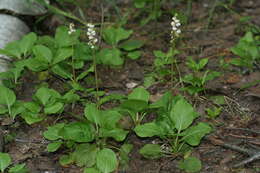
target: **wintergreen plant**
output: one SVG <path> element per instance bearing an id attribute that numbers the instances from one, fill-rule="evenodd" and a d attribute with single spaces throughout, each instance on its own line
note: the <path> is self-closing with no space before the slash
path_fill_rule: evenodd
<path id="1" fill-rule="evenodd" d="M 58 114 L 63 112 L 64 106 L 64 102 L 62 101 L 62 97 L 56 90 L 47 88 L 45 87 L 40 87 L 36 92 L 33 97 L 33 100 L 29 102 L 24 102 L 20 104 L 22 104 L 24 109 L 21 112 L 21 117 L 27 122 L 25 123 L 32 124 L 41 121 L 47 116 L 45 115 L 54 114 Z"/>
<path id="2" fill-rule="evenodd" d="M 212 108 L 208 108 L 206 109 L 207 115 L 211 118 L 216 118 L 219 114 L 220 116 L 221 110 L 222 112 L 222 107 L 218 107 L 214 106 Z"/>
<path id="3" fill-rule="evenodd" d="M 144 118 L 149 108 L 149 100 L 150 94 L 147 90 L 142 87 L 137 87 L 139 88 L 135 88 L 128 96 L 126 100 L 124 100 L 120 106 L 119 110 L 124 113 L 125 113 L 130 116 L 136 126 L 137 125 L 141 123 L 141 122 Z"/>
<path id="4" fill-rule="evenodd" d="M 169 52 L 175 52 L 172 54 L 171 67 L 171 73 L 172 71 L 171 78 L 171 83 L 173 87 L 174 78 L 173 74 L 174 68 L 174 64 L 178 73 L 180 79 L 180 73 L 175 55 L 179 53 L 177 49 L 177 43 L 180 37 L 181 31 L 180 26 L 181 28 L 181 24 L 180 21 L 177 17 L 177 14 L 174 14 L 176 15 L 172 17 L 171 26 L 171 31 L 170 35 L 171 39 L 170 41 L 171 45 Z M 181 79 L 180 80 L 181 82 Z"/>
<path id="5" fill-rule="evenodd" d="M 122 116 L 118 111 L 114 110 L 108 110 L 104 111 L 98 109 L 96 104 L 90 103 L 85 106 L 85 121 L 81 122 L 61 123 L 56 124 L 52 126 L 48 127 L 48 130 L 44 132 L 44 137 L 52 142 L 46 147 L 49 152 L 54 152 L 58 150 L 61 146 L 65 146 L 74 150 L 74 152 L 64 155 L 60 159 L 60 163 L 63 165 L 67 165 L 75 162 L 79 167 L 85 167 L 85 170 L 94 170 L 105 173 L 112 172 L 118 167 L 118 157 L 119 157 L 124 161 L 128 160 L 127 155 L 130 151 L 132 147 L 128 144 L 122 146 L 121 149 L 114 147 L 108 143 L 108 139 L 113 139 L 116 141 L 121 142 L 125 139 L 128 132 L 124 130 L 118 126 L 118 122 Z M 115 153 L 114 149 L 121 154 L 119 156 Z"/>
<path id="6" fill-rule="evenodd" d="M 141 52 L 138 49 L 142 47 L 144 43 L 143 42 L 139 40 L 129 39 L 129 38 L 133 32 L 132 30 L 125 30 L 125 29 L 121 27 L 116 27 L 110 26 L 106 28 L 105 28 L 103 32 L 102 31 L 102 36 L 106 43 L 112 47 L 110 48 L 104 48 L 100 50 L 97 54 L 97 62 L 102 64 L 114 66 L 119 66 L 123 65 L 124 61 L 124 57 L 126 57 L 135 60 L 133 59 L 137 59 L 141 56 Z"/>
<path id="7" fill-rule="evenodd" d="M 163 156 L 164 155 L 170 155 L 173 153 L 179 153 L 185 150 L 183 148 L 191 147 L 199 145 L 202 138 L 211 131 L 211 127 L 206 123 L 200 122 L 195 125 L 194 120 L 199 116 L 197 112 L 193 109 L 192 105 L 187 102 L 183 97 L 179 96 L 173 97 L 171 93 L 167 92 L 156 102 L 150 105 L 150 109 L 154 109 L 157 113 L 157 117 L 154 121 L 138 125 L 134 129 L 135 133 L 140 137 L 151 137 L 155 136 L 160 138 L 163 140 L 168 141 L 167 144 L 171 147 L 164 149 L 161 145 L 157 144 L 147 144 L 143 147 L 146 149 L 141 149 L 141 154 L 149 158 L 150 157 L 154 158 Z"/>
<path id="8" fill-rule="evenodd" d="M 194 61 L 192 58 L 193 57 L 189 57 L 186 64 L 192 71 L 192 73 L 185 75 L 182 79 L 183 82 L 189 85 L 181 89 L 187 91 L 191 94 L 193 95 L 205 90 L 204 85 L 205 85 L 207 81 L 212 80 L 217 77 L 220 76 L 221 73 L 219 72 L 207 70 L 205 71 L 201 71 L 204 69 L 208 62 L 208 59 L 206 58 L 199 60 L 199 62 Z"/>
<path id="9" fill-rule="evenodd" d="M 152 73 L 145 78 L 145 86 L 147 87 L 152 84 L 155 80 L 163 80 L 164 77 L 169 76 L 170 76 L 172 85 L 173 85 L 175 72 L 174 67 L 174 65 L 179 74 L 178 64 L 177 66 L 176 56 L 180 53 L 177 49 L 176 46 L 181 33 L 181 24 L 179 19 L 177 19 L 177 15 L 175 15 L 172 19 L 171 23 L 170 42 L 171 44 L 169 49 L 165 54 L 162 50 L 157 50 L 153 51 L 153 53 L 155 57 L 154 61 L 153 66 L 154 69 Z M 170 67 L 171 65 L 170 69 L 166 67 L 169 65 Z"/>
<path id="10" fill-rule="evenodd" d="M 232 53 L 240 57 L 232 59 L 231 63 L 238 66 L 242 67 L 246 67 L 250 69 L 252 69 L 254 65 L 255 64 L 260 60 L 260 56 L 259 41 L 260 39 L 256 39 L 258 38 L 254 36 L 252 32 L 248 32 L 240 39 L 238 44 L 231 48 Z"/>

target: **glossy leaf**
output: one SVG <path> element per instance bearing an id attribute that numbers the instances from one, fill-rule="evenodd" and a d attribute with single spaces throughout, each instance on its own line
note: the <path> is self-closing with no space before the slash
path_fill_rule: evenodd
<path id="1" fill-rule="evenodd" d="M 60 141 L 56 141 L 58 142 L 49 143 L 47 146 L 47 151 L 50 152 L 54 152 L 60 148 L 60 146 L 64 143 Z"/>
<path id="2" fill-rule="evenodd" d="M 135 132 L 138 136 L 143 137 L 148 137 L 159 136 L 164 135 L 163 132 L 157 124 L 153 122 L 149 122 L 151 123 L 146 123 L 142 125 L 137 125 L 134 129 Z"/>
<path id="3" fill-rule="evenodd" d="M 74 123 L 66 124 L 60 132 L 59 135 L 60 135 L 66 140 L 71 140 L 77 142 L 90 142 L 94 140 L 94 128 L 91 124 L 80 122 L 72 122 Z"/>
<path id="4" fill-rule="evenodd" d="M 109 44 L 114 46 L 118 44 L 119 42 L 119 41 L 129 38 L 129 37 L 132 33 L 134 31 L 130 30 L 126 30 L 120 27 L 121 28 L 109 27 L 107 28 L 105 28 L 102 34 L 103 37 L 105 41 Z"/>
<path id="5" fill-rule="evenodd" d="M 115 170 L 116 170 L 118 162 L 117 164 L 117 160 L 116 155 L 111 149 L 105 148 L 101 150 L 100 150 L 97 155 L 96 163 L 97 167 L 101 172 L 105 173 L 109 173 L 114 171 Z"/>
<path id="6" fill-rule="evenodd" d="M 141 54 L 142 55 L 141 51 L 132 51 L 134 52 L 129 52 L 127 55 L 127 57 L 133 60 L 137 60 L 136 59 L 140 58 Z"/>
<path id="7" fill-rule="evenodd" d="M 46 139 L 51 140 L 57 140 L 63 137 L 59 134 L 59 133 L 65 125 L 64 123 L 58 123 L 54 125 L 47 128 L 48 130 L 43 133 L 43 135 Z"/>
<path id="8" fill-rule="evenodd" d="M 11 158 L 8 153 L 4 153 L 0 152 L 0 168 L 1 172 L 5 172 L 4 171 L 11 163 Z"/>
<path id="9" fill-rule="evenodd" d="M 39 88 L 35 94 L 35 97 L 42 103 L 40 104 L 46 105 L 49 100 L 51 96 L 50 90 L 49 89 L 45 87 L 40 87 L 42 88 Z"/>
<path id="10" fill-rule="evenodd" d="M 21 51 L 25 56 L 26 54 L 29 50 L 31 50 L 37 39 L 37 35 L 34 33 L 32 32 L 28 34 L 23 37 L 20 41 L 19 46 Z"/>
<path id="11" fill-rule="evenodd" d="M 52 65 L 53 64 L 55 64 L 65 60 L 73 55 L 73 49 L 71 48 L 60 48 L 56 53 L 54 58 L 53 59 Z"/>
<path id="12" fill-rule="evenodd" d="M 119 47 L 127 51 L 131 51 L 142 47 L 144 43 L 142 42 L 144 41 L 136 40 L 128 40 L 126 41 L 121 44 L 120 45 Z"/>
<path id="13" fill-rule="evenodd" d="M 128 99 L 131 100 L 140 100 L 146 102 L 150 101 L 149 100 L 150 95 L 148 91 L 144 88 L 142 87 L 137 87 L 139 88 L 135 88 L 128 96 Z"/>
<path id="14" fill-rule="evenodd" d="M 183 162 L 182 160 L 179 164 L 179 168 L 183 169 L 184 170 L 189 173 L 193 173 L 198 172 L 201 170 L 202 166 L 201 161 L 195 157 L 190 157 L 186 158 Z"/>
<path id="15" fill-rule="evenodd" d="M 161 146 L 157 144 L 147 144 L 141 148 L 139 152 L 146 158 L 154 159 L 157 158 L 162 157 L 163 154 L 162 153 Z"/>
<path id="16" fill-rule="evenodd" d="M 81 167 L 83 166 L 90 167 L 94 166 L 96 162 L 96 158 L 98 150 L 98 149 L 95 144 L 79 144 L 81 145 L 77 145 L 75 150 L 72 154 L 72 156 L 74 159 L 77 165 L 77 166 Z"/>
<path id="17" fill-rule="evenodd" d="M 16 96 L 14 92 L 10 89 L 2 85 L 0 85 L 0 104 L 2 104 L 8 106 L 9 110 L 10 108 L 13 104 L 14 104 L 16 100 Z"/>
<path id="18" fill-rule="evenodd" d="M 63 108 L 64 104 L 60 102 L 57 102 L 53 104 L 47 104 L 44 109 L 44 113 L 47 114 L 54 114 L 60 112 Z"/>
<path id="19" fill-rule="evenodd" d="M 18 164 L 13 167 L 9 169 L 8 173 L 27 173 L 30 171 L 25 167 L 27 166 L 23 163 L 24 164 Z"/>
<path id="20" fill-rule="evenodd" d="M 100 128 L 100 137 L 111 137 L 115 139 L 117 141 L 123 141 L 126 137 L 128 133 L 128 132 L 118 128 L 110 129 L 108 129 Z"/>
<path id="21" fill-rule="evenodd" d="M 100 125 L 101 121 L 101 111 L 97 109 L 97 108 L 96 104 L 90 103 L 91 104 L 87 104 L 85 107 L 84 112 L 85 116 L 90 122 Z"/>
<path id="22" fill-rule="evenodd" d="M 195 146 L 199 145 L 200 142 L 202 138 L 203 137 L 207 134 L 210 133 L 211 129 L 211 128 L 208 124 L 204 123 L 199 123 L 198 125 L 194 126 L 191 127 L 186 130 L 185 130 L 182 141 L 183 140 L 189 144 L 190 145 Z"/>
<path id="23" fill-rule="evenodd" d="M 115 49 L 105 48 L 101 50 L 97 55 L 97 57 L 98 61 L 102 63 L 102 64 L 115 66 L 119 66 L 123 64 L 124 62 L 124 61 L 121 57 L 121 53 L 119 49 L 113 48 Z"/>
<path id="24" fill-rule="evenodd" d="M 191 105 L 183 98 L 179 100 L 178 100 L 176 104 L 173 105 L 170 113 L 170 117 L 173 122 L 174 122 L 175 126 L 176 129 L 180 131 L 185 129 L 191 125 L 193 121 L 196 116 L 196 113 Z"/>
<path id="25" fill-rule="evenodd" d="M 47 47 L 43 45 L 37 45 L 33 47 L 33 52 L 35 57 L 39 60 L 47 63 L 51 63 L 51 62 L 53 58 L 53 56 L 51 50 Z"/>

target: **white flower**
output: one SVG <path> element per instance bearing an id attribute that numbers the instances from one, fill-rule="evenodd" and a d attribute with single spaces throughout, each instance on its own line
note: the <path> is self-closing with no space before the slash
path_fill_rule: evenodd
<path id="1" fill-rule="evenodd" d="M 172 25 L 171 34 L 171 42 L 173 42 L 176 38 L 177 36 L 178 38 L 181 32 L 180 28 L 181 24 L 179 19 L 175 18 L 177 17 L 175 15 L 173 18 L 172 16 L 171 27 Z"/>
<path id="2" fill-rule="evenodd" d="M 88 44 L 92 49 L 96 46 L 95 45 L 98 41 L 98 39 L 96 37 L 96 32 L 94 28 L 94 25 L 90 23 L 88 23 L 87 25 L 88 29 L 87 27 L 87 33 L 86 33 L 88 37 L 89 41 L 88 40 Z"/>
<path id="3" fill-rule="evenodd" d="M 76 26 L 72 23 L 70 23 L 69 28 L 68 34 L 70 35 L 75 32 L 76 32 L 75 27 Z"/>

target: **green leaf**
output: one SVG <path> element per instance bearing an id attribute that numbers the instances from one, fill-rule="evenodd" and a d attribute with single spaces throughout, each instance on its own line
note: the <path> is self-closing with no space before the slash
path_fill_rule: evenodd
<path id="1" fill-rule="evenodd" d="M 27 111 L 29 111 L 33 113 L 39 113 L 41 109 L 41 107 L 39 106 L 40 105 L 35 102 L 25 102 L 23 105 L 25 109 L 26 107 Z"/>
<path id="2" fill-rule="evenodd" d="M 91 104 L 87 104 L 85 107 L 84 112 L 85 116 L 90 122 L 100 125 L 101 121 L 101 111 L 97 109 L 97 105 L 96 104 L 90 103 Z"/>
<path id="3" fill-rule="evenodd" d="M 129 37 L 132 33 L 134 31 L 130 30 L 126 30 L 120 27 L 121 28 L 109 27 L 107 28 L 105 28 L 102 34 L 103 37 L 105 41 L 109 44 L 113 46 L 116 46 L 117 45 L 119 41 L 129 38 Z"/>
<path id="4" fill-rule="evenodd" d="M 125 170 L 126 168 L 127 170 L 128 164 L 130 160 L 129 156 L 128 156 L 132 149 L 133 149 L 133 145 L 131 144 L 126 144 L 128 143 L 124 144 L 123 144 L 120 149 L 119 155 L 120 159 L 119 158 L 120 164 L 121 169 Z"/>
<path id="5" fill-rule="evenodd" d="M 124 62 L 124 60 L 120 57 L 121 53 L 119 49 L 113 48 L 109 49 L 111 48 L 104 48 L 103 50 L 102 48 L 100 52 L 98 52 L 97 57 L 98 61 L 102 63 L 102 64 L 115 66 L 119 66 L 123 64 Z"/>
<path id="6" fill-rule="evenodd" d="M 20 44 L 19 40 L 15 41 L 14 41 L 7 44 L 4 49 L 0 49 L 1 50 L 0 53 L 5 55 L 14 57 L 20 59 L 21 59 L 21 55 L 22 53 L 20 49 Z"/>
<path id="7" fill-rule="evenodd" d="M 37 113 L 31 112 L 27 112 L 25 111 L 21 113 L 21 117 L 25 120 L 27 124 L 31 125 L 31 124 L 39 122 L 43 120 L 44 118 L 44 116 L 42 116 Z"/>
<path id="8" fill-rule="evenodd" d="M 79 144 L 81 145 L 77 145 L 75 150 L 72 154 L 72 156 L 74 159 L 77 165 L 77 166 L 81 167 L 83 166 L 90 167 L 94 166 L 96 162 L 96 158 L 98 150 L 98 149 L 95 144 Z"/>
<path id="9" fill-rule="evenodd" d="M 161 130 L 160 126 L 159 126 L 154 122 L 149 122 L 151 123 L 146 123 L 142 125 L 137 125 L 134 129 L 135 133 L 140 137 L 147 137 L 160 136 L 164 135 L 163 131 Z"/>
<path id="10" fill-rule="evenodd" d="M 105 111 L 101 111 L 101 115 L 102 115 L 101 117 L 100 126 L 107 129 L 112 129 L 116 128 L 116 126 L 117 122 L 121 119 L 122 115 L 122 113 L 121 115 L 118 111 L 112 110 L 107 110 Z"/>
<path id="11" fill-rule="evenodd" d="M 73 158 L 71 154 L 67 155 L 62 155 L 59 160 L 59 162 L 62 166 L 66 166 L 74 162 Z"/>
<path id="12" fill-rule="evenodd" d="M 86 77 L 89 73 L 94 72 L 94 66 L 92 66 L 94 65 L 90 66 L 88 70 L 84 71 L 77 76 L 76 81 L 78 81 Z"/>
<path id="13" fill-rule="evenodd" d="M 68 30 L 69 31 L 67 27 L 63 26 L 62 26 L 58 28 L 57 29 L 55 34 L 55 38 L 56 44 L 60 47 L 67 47 L 75 44 L 76 43 L 77 43 L 78 38 L 80 34 L 80 32 L 78 32 L 78 30 L 74 33 L 70 35 L 68 34 Z"/>
<path id="14" fill-rule="evenodd" d="M 166 56 L 167 55 L 163 52 L 159 50 L 155 50 L 157 51 L 153 51 L 153 54 L 158 58 L 165 58 Z"/>
<path id="15" fill-rule="evenodd" d="M 102 128 L 98 129 L 100 130 L 100 137 L 110 137 L 114 138 L 117 141 L 123 141 L 126 137 L 128 133 L 128 132 L 118 128 L 110 129 L 112 130 Z"/>
<path id="16" fill-rule="evenodd" d="M 179 168 L 184 170 L 189 173 L 194 173 L 200 171 L 202 167 L 201 161 L 195 157 L 189 157 L 183 161 L 179 163 Z"/>
<path id="17" fill-rule="evenodd" d="M 30 59 L 26 59 L 25 62 L 25 66 L 29 68 L 30 70 L 38 72 L 38 71 L 42 71 L 48 69 L 48 63 L 45 61 L 39 60 L 41 59 L 33 58 L 28 58 Z"/>
<path id="18" fill-rule="evenodd" d="M 135 113 L 145 110 L 147 107 L 148 109 L 148 103 L 144 101 L 140 100 L 127 100 L 121 104 L 121 107 L 125 109 L 129 110 Z"/>
<path id="19" fill-rule="evenodd" d="M 54 114 L 60 112 L 63 108 L 64 104 L 60 102 L 57 102 L 53 104 L 47 104 L 44 109 L 44 113 L 47 114 Z"/>
<path id="20" fill-rule="evenodd" d="M 8 112 L 8 109 L 6 107 L 0 106 L 0 114 L 4 114 Z"/>
<path id="21" fill-rule="evenodd" d="M 154 159 L 157 158 L 162 157 L 163 154 L 162 153 L 161 146 L 157 144 L 147 144 L 145 145 L 141 148 L 139 152 L 146 158 Z"/>
<path id="22" fill-rule="evenodd" d="M 206 58 L 204 58 L 200 60 L 198 64 L 198 70 L 199 70 L 203 69 L 208 62 L 208 59 Z"/>
<path id="23" fill-rule="evenodd" d="M 151 108 L 162 108 L 167 111 L 169 110 L 170 104 L 171 103 L 173 98 L 173 94 L 172 93 L 168 91 L 169 92 L 164 93 L 162 97 L 157 101 L 151 104 L 150 107 Z"/>
<path id="24" fill-rule="evenodd" d="M 128 99 L 131 100 L 140 100 L 146 102 L 150 101 L 149 100 L 150 95 L 148 91 L 144 88 L 142 87 L 137 87 L 139 88 L 135 88 L 128 96 Z"/>
<path id="25" fill-rule="evenodd" d="M 100 171 L 95 168 L 84 168 L 84 172 L 82 173 L 102 173 Z"/>
<path id="26" fill-rule="evenodd" d="M 119 48 L 121 48 L 127 51 L 131 51 L 139 48 L 143 46 L 144 42 L 143 44 L 143 41 L 137 40 L 128 40 L 126 41 L 121 44 L 120 44 Z"/>
<path id="27" fill-rule="evenodd" d="M 69 91 L 61 98 L 65 100 L 65 103 L 72 103 L 77 101 L 80 100 L 80 96 L 76 94 L 75 95 L 75 91 L 73 89 Z"/>
<path id="28" fill-rule="evenodd" d="M 34 54 L 37 59 L 42 61 L 46 63 L 51 63 L 53 56 L 51 50 L 47 47 L 43 45 L 37 45 L 33 47 L 33 52 Z"/>
<path id="29" fill-rule="evenodd" d="M 14 92 L 8 88 L 2 85 L 0 85 L 0 104 L 7 105 L 9 108 L 14 104 L 16 100 L 16 96 Z"/>
<path id="30" fill-rule="evenodd" d="M 181 136 L 183 136 L 182 140 L 183 140 L 189 144 L 190 145 L 195 146 L 199 145 L 200 142 L 202 138 L 203 137 L 207 134 L 211 132 L 211 128 L 208 124 L 204 123 L 199 123 L 198 125 L 194 126 L 191 127 L 186 130 L 185 131 L 183 135 Z"/>
<path id="31" fill-rule="evenodd" d="M 73 50 L 70 46 L 70 48 L 62 48 L 58 49 L 58 50 L 55 55 L 53 60 L 52 64 L 55 64 L 65 60 L 73 55 Z"/>
<path id="32" fill-rule="evenodd" d="M 25 109 L 23 105 L 23 102 L 19 101 L 17 101 L 12 105 L 11 110 L 11 114 L 10 115 L 14 120 L 15 118 L 18 114 L 20 114 L 25 111 Z"/>
<path id="33" fill-rule="evenodd" d="M 116 170 L 118 162 L 117 164 L 117 160 L 116 155 L 111 149 L 105 148 L 101 150 L 100 150 L 97 155 L 96 162 L 97 167 L 101 172 L 105 173 L 109 173 L 114 171 L 115 170 Z"/>
<path id="34" fill-rule="evenodd" d="M 140 58 L 141 54 L 142 54 L 141 51 L 132 51 L 134 52 L 129 52 L 127 55 L 127 57 L 133 60 L 135 60 L 139 58 Z"/>
<path id="35" fill-rule="evenodd" d="M 60 135 L 59 134 L 60 130 L 62 130 L 62 128 L 66 125 L 63 123 L 58 123 L 54 125 L 47 128 L 48 130 L 43 133 L 43 135 L 46 139 L 51 140 L 57 140 L 63 137 Z"/>
<path id="36" fill-rule="evenodd" d="M 64 142 L 58 141 L 57 142 L 49 143 L 47 146 L 47 151 L 50 152 L 54 152 L 58 150 L 63 143 Z"/>
<path id="37" fill-rule="evenodd" d="M 20 42 L 19 45 L 21 52 L 25 55 L 27 54 L 30 49 L 31 51 L 31 49 L 35 43 L 37 39 L 37 35 L 34 33 L 32 32 L 28 34 L 23 37 Z"/>
<path id="38" fill-rule="evenodd" d="M 48 35 L 46 35 L 38 37 L 37 45 L 38 44 L 45 45 L 46 46 L 52 50 L 55 50 L 55 42 L 54 38 Z"/>
<path id="39" fill-rule="evenodd" d="M 40 87 L 42 88 L 39 88 L 35 94 L 35 97 L 40 101 L 42 105 L 46 105 L 49 100 L 51 96 L 51 94 L 49 88 L 44 87 Z"/>
<path id="40" fill-rule="evenodd" d="M 191 105 L 183 98 L 179 99 L 176 104 L 174 104 L 171 110 L 170 115 L 171 120 L 174 122 L 175 126 L 175 128 L 179 131 L 183 130 L 190 126 L 192 123 L 197 114 L 196 113 Z"/>
<path id="41" fill-rule="evenodd" d="M 66 66 L 59 64 L 60 65 L 55 65 L 51 68 L 52 72 L 60 76 L 65 79 L 71 79 L 72 81 L 73 76 L 69 70 L 68 70 L 67 66 Z"/>
<path id="42" fill-rule="evenodd" d="M 8 153 L 4 153 L 0 152 L 0 168 L 1 172 L 5 172 L 4 171 L 11 163 L 11 158 Z"/>
<path id="43" fill-rule="evenodd" d="M 90 142 L 94 140 L 94 128 L 91 124 L 80 122 L 72 122 L 74 123 L 66 124 L 60 132 L 59 135 L 60 135 L 66 140 L 71 140 L 77 142 Z"/>
<path id="44" fill-rule="evenodd" d="M 27 168 L 24 166 L 27 166 L 23 163 L 24 164 L 18 164 L 13 167 L 9 169 L 8 173 L 28 173 L 29 172 Z"/>

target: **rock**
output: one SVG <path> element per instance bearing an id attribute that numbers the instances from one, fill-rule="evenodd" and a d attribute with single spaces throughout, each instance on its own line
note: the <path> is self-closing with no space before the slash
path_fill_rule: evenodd
<path id="1" fill-rule="evenodd" d="M 5 47 L 7 43 L 17 40 L 21 39 L 23 35 L 24 35 L 30 31 L 27 25 L 22 21 L 16 17 L 10 16 L 11 15 L 0 14 L 0 24 L 1 22 L 0 31 L 0 48 L 4 48 Z M 0 72 L 6 71 L 8 68 L 8 63 L 2 59 L 0 59 Z M 0 55 L 0 57 L 9 58 L 2 55 Z"/>
<path id="2" fill-rule="evenodd" d="M 6 10 L 14 12 L 18 14 L 27 15 L 41 15 L 47 12 L 47 10 L 41 5 L 35 2 L 34 2 L 27 0 L 1 0 L 0 3 L 0 10 Z"/>

